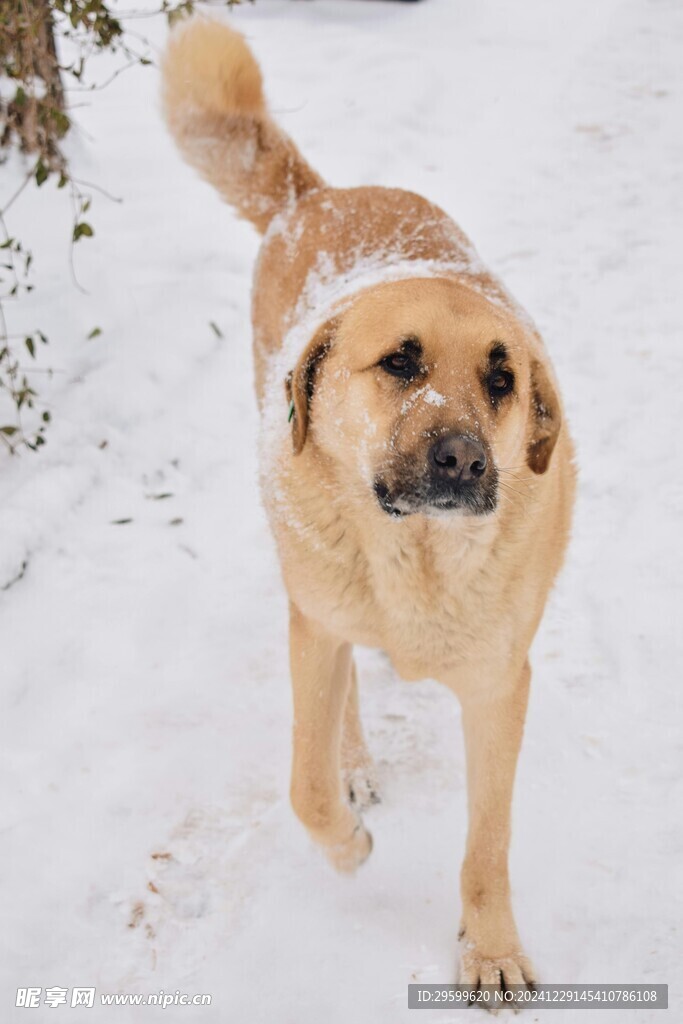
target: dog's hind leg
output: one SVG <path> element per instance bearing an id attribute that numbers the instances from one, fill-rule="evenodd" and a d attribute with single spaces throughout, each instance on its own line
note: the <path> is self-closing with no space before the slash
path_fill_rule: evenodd
<path id="1" fill-rule="evenodd" d="M 351 682 L 351 646 L 330 635 L 317 623 L 303 615 L 294 605 L 290 603 L 290 655 L 294 708 L 293 749 L 291 800 L 295 812 L 314 840 L 322 846 L 329 859 L 339 871 L 352 871 L 367 858 L 372 846 L 370 834 L 366 831 L 358 814 L 348 803 L 341 786 L 341 750 L 344 713 Z"/>
<path id="2" fill-rule="evenodd" d="M 351 663 L 351 681 L 345 707 L 342 741 L 342 767 L 343 779 L 352 803 L 363 809 L 381 801 L 376 780 L 374 765 L 366 744 L 361 723 L 356 666 L 352 658 Z"/>

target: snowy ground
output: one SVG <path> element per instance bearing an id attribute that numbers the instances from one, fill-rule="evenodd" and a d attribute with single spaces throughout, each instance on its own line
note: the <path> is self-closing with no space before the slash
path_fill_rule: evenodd
<path id="1" fill-rule="evenodd" d="M 35 249 L 38 287 L 26 324 L 41 323 L 53 339 L 41 363 L 58 371 L 44 387 L 55 420 L 44 452 L 1 462 L 0 589 L 26 573 L 0 594 L 2 661 L 2 1020 L 25 1019 L 13 1008 L 17 986 L 97 986 L 99 991 L 212 993 L 210 1009 L 33 1009 L 30 1020 L 238 1022 L 396 1024 L 412 1017 L 405 1007 L 407 982 L 453 980 L 459 907 L 457 880 L 465 833 L 464 765 L 457 703 L 434 683 L 401 684 L 378 653 L 361 654 L 364 715 L 385 798 L 367 817 L 376 842 L 372 858 L 353 880 L 334 876 L 293 818 L 287 802 L 290 717 L 284 593 L 257 493 L 248 314 L 250 275 L 258 241 L 178 159 L 159 120 L 156 69 L 138 67 L 95 96 L 80 96 L 70 149 L 76 174 L 123 197 L 121 206 L 97 198 L 91 217 L 98 233 L 76 252 L 84 296 L 71 285 L 67 268 L 68 206 L 58 209 L 51 184 L 16 205 L 16 223 Z M 334 184 L 378 183 L 420 190 L 451 212 L 538 321 L 557 367 L 579 453 L 581 484 L 571 553 L 534 649 L 535 680 L 516 796 L 512 870 L 519 929 L 544 981 L 552 982 L 670 982 L 670 1020 L 680 1015 L 681 822 L 680 541 L 683 490 L 680 479 L 683 358 L 679 289 L 673 288 L 683 201 L 682 77 L 683 11 L 680 0 L 430 1 L 415 5 L 355 0 L 259 0 L 232 13 L 264 65 L 272 105 L 313 164 Z M 3 195 L 17 186 L 19 167 L 3 172 Z M 558 1011 L 527 1016 L 561 1024 L 570 1014 Z M 658 1016 L 635 1010 L 619 1016 L 635 1023 Z M 165 27 L 140 25 L 161 46 Z M 437 1011 L 428 1018 L 441 1024 L 464 1015 Z"/>

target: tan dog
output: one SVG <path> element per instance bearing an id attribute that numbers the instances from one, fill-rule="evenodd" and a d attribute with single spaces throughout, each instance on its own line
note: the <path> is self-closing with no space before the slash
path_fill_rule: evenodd
<path id="1" fill-rule="evenodd" d="M 164 62 L 164 99 L 167 122 L 183 154 L 264 236 L 254 280 L 253 323 L 258 397 L 263 415 L 262 487 L 291 603 L 290 647 L 295 716 L 291 796 L 295 812 L 337 868 L 351 871 L 368 856 L 372 845 L 358 808 L 374 791 L 360 723 L 352 644 L 383 648 L 403 679 L 437 678 L 461 700 L 468 769 L 469 833 L 462 875 L 462 982 L 472 986 L 532 983 L 533 971 L 521 948 L 511 907 L 508 865 L 511 797 L 527 702 L 530 672 L 527 654 L 567 542 L 574 487 L 572 449 L 548 358 L 533 325 L 480 263 L 469 241 L 442 211 L 412 193 L 380 188 L 328 188 L 266 113 L 259 69 L 241 36 L 216 21 L 195 19 L 173 33 Z"/>

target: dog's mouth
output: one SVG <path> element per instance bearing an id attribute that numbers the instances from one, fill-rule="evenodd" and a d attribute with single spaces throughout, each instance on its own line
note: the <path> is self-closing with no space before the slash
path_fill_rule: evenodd
<path id="1" fill-rule="evenodd" d="M 494 470 L 484 480 L 471 483 L 439 483 L 429 480 L 409 486 L 404 483 L 391 486 L 380 475 L 374 479 L 374 490 L 378 503 L 385 513 L 397 519 L 416 514 L 435 517 L 461 515 L 468 516 L 484 516 L 492 514 L 496 510 L 498 501 L 497 474 Z"/>

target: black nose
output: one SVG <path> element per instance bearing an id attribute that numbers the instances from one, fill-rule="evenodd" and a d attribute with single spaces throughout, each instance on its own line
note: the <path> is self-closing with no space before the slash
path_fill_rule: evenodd
<path id="1" fill-rule="evenodd" d="M 463 482 L 469 482 L 480 478 L 485 472 L 487 465 L 487 457 L 483 444 L 478 440 L 462 434 L 445 434 L 436 441 L 430 450 L 430 460 L 432 467 L 439 476 L 449 478 Z"/>

